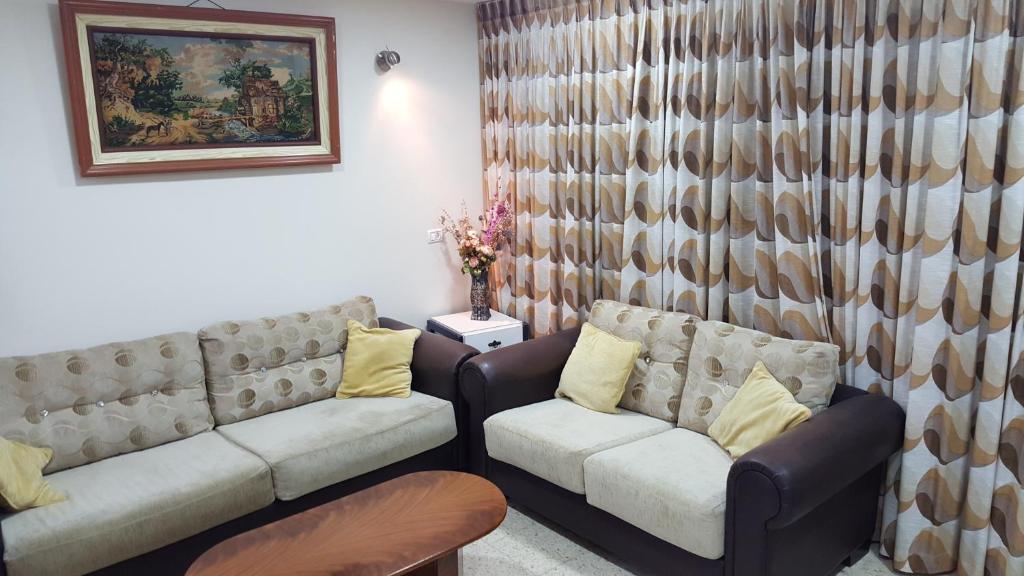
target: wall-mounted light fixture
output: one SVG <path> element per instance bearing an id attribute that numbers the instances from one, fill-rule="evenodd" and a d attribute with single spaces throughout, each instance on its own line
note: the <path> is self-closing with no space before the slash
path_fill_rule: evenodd
<path id="1" fill-rule="evenodd" d="M 401 62 L 401 58 L 398 52 L 386 48 L 386 49 L 378 53 L 376 57 L 376 63 L 381 72 L 386 72 Z"/>

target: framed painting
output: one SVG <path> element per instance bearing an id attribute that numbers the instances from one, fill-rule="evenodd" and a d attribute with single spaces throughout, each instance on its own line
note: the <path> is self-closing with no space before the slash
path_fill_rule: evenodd
<path id="1" fill-rule="evenodd" d="M 117 175 L 196 170 L 340 163 L 335 26 L 332 18 L 217 9 L 85 0 L 60 0 L 60 10 L 79 169 L 83 176 Z"/>

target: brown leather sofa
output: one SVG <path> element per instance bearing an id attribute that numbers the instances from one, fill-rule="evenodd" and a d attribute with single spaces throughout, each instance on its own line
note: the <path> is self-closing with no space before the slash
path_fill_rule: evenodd
<path id="1" fill-rule="evenodd" d="M 588 503 L 587 498 L 507 463 L 489 457 L 485 443 L 484 420 L 504 411 L 552 400 L 563 367 L 580 333 L 577 328 L 471 358 L 461 369 L 460 386 L 468 405 L 469 468 L 495 482 L 512 502 L 522 505 L 642 568 L 665 574 L 748 576 L 824 576 L 859 559 L 867 549 L 875 528 L 878 497 L 885 462 L 900 446 L 905 415 L 895 401 L 838 384 L 828 408 L 805 423 L 734 461 L 728 471 L 725 504 L 724 556 L 712 559 L 698 556 Z"/>

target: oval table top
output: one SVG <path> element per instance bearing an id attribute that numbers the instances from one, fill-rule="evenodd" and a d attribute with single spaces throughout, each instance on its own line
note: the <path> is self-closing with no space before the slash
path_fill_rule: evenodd
<path id="1" fill-rule="evenodd" d="M 459 472 L 430 471 L 408 474 L 225 540 L 206 552 L 195 561 L 187 572 L 187 576 L 203 576 L 323 574 L 368 576 L 405 574 L 449 554 L 489 533 L 503 521 L 507 511 L 506 499 L 498 488 L 482 477 Z"/>

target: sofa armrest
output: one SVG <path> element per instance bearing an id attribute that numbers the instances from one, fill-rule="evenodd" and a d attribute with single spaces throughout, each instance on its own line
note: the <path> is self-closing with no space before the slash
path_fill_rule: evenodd
<path id="1" fill-rule="evenodd" d="M 765 518 L 767 529 L 782 528 L 799 519 L 854 481 L 886 461 L 902 444 L 904 413 L 894 401 L 881 395 L 865 394 L 843 400 L 790 431 L 742 456 L 731 467 L 728 482 L 727 508 L 737 502 L 740 481 L 747 475 L 755 475 L 766 481 L 757 483 L 768 491 L 762 498 L 776 503 L 777 512 L 770 518 Z"/>
<path id="2" fill-rule="evenodd" d="M 472 407 L 480 407 L 485 418 L 498 412 L 553 398 L 563 367 L 577 340 L 579 332 L 577 328 L 558 332 L 552 335 L 510 346 L 475 357 L 462 367 L 461 385 L 462 393 Z"/>
<path id="3" fill-rule="evenodd" d="M 804 423 L 746 454 L 733 463 L 727 480 L 725 545 L 726 557 L 726 576 L 781 576 L 800 571 L 825 573 L 853 554 L 869 540 L 874 529 L 882 470 L 887 460 L 902 444 L 904 417 L 902 409 L 892 400 L 879 395 L 866 394 L 844 387 L 829 408 Z"/>
<path id="4" fill-rule="evenodd" d="M 468 411 L 459 391 L 459 377 L 460 369 L 467 360 L 480 353 L 476 349 L 437 334 L 422 331 L 415 343 L 411 366 L 413 390 L 439 398 L 450 401 L 453 406 L 458 436 L 456 441 L 454 466 L 458 469 L 464 469 L 467 455 L 467 439 Z M 378 321 L 381 327 L 396 330 L 410 329 L 415 327 L 390 318 L 382 317 Z"/>
<path id="5" fill-rule="evenodd" d="M 482 475 L 486 474 L 486 451 L 484 441 L 483 421 L 495 413 L 553 398 L 563 367 L 577 340 L 580 329 L 574 328 L 479 355 L 466 362 L 462 367 L 460 381 L 461 392 L 468 405 L 469 457 L 470 471 Z"/>
<path id="6" fill-rule="evenodd" d="M 415 343 L 411 368 L 413 378 L 411 386 L 414 390 L 456 403 L 459 398 L 458 387 L 459 371 L 463 364 L 470 358 L 479 354 L 477 349 L 433 333 L 423 331 Z M 381 327 L 396 330 L 411 329 L 415 327 L 390 318 L 382 317 L 378 319 Z"/>

